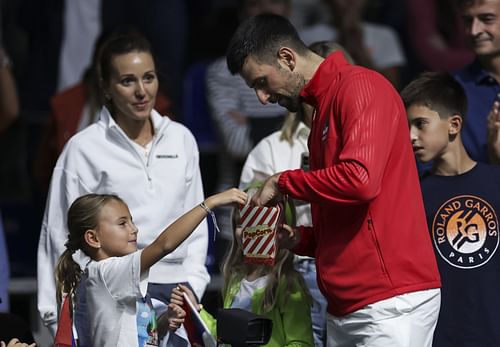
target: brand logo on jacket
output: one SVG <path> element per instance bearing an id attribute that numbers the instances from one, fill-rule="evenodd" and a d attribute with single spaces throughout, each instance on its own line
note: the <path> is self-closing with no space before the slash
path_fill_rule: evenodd
<path id="1" fill-rule="evenodd" d="M 178 155 L 176 154 L 160 154 L 156 155 L 156 158 L 163 159 L 174 159 L 178 158 Z"/>
<path id="2" fill-rule="evenodd" d="M 487 263 L 497 251 L 499 240 L 499 234 L 498 219 L 495 212 L 488 202 L 478 197 L 469 195 L 461 195 L 453 198 L 444 203 L 438 210 L 435 215 L 432 225 L 432 235 L 435 247 L 440 255 L 446 262 L 455 267 L 465 269 L 470 269 L 479 267 Z"/>

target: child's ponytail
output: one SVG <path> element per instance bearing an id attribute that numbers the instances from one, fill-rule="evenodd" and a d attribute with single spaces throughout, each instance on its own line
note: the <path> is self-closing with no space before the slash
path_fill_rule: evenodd
<path id="1" fill-rule="evenodd" d="M 71 297 L 76 289 L 81 278 L 82 271 L 79 264 L 78 264 L 73 260 L 72 255 L 75 253 L 76 249 L 71 249 L 67 247 L 59 259 L 55 270 L 56 292 L 57 302 L 62 303 L 63 293 Z"/>

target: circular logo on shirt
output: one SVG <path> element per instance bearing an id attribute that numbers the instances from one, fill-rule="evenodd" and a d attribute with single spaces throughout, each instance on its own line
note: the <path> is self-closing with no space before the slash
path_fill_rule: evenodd
<path id="1" fill-rule="evenodd" d="M 432 235 L 435 246 L 442 258 L 451 265 L 458 268 L 467 269 L 475 268 L 486 264 L 491 258 L 498 248 L 499 240 L 498 218 L 492 207 L 485 201 L 479 197 L 468 195 L 463 195 L 451 199 L 445 202 L 436 212 L 432 226 Z"/>

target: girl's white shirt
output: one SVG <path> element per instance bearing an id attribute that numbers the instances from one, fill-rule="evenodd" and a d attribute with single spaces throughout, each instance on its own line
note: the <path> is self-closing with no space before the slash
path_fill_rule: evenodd
<path id="1" fill-rule="evenodd" d="M 140 261 L 142 250 L 120 257 L 112 257 L 99 261 L 91 261 L 87 266 L 82 279 L 85 288 L 87 312 L 92 346 L 113 346 L 134 347 L 138 346 L 137 313 L 137 302 L 146 296 L 148 280 L 148 271 L 141 275 L 140 270 Z"/>
<path id="2" fill-rule="evenodd" d="M 269 279 L 269 275 L 265 275 L 255 279 L 256 280 L 251 281 L 244 279 L 241 281 L 239 290 L 236 294 L 231 305 L 231 308 L 238 308 L 246 310 L 252 312 L 252 298 L 255 291 L 259 289 L 265 288 Z"/>

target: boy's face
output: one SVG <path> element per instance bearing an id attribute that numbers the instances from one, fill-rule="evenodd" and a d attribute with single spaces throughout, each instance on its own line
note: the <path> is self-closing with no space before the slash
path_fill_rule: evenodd
<path id="1" fill-rule="evenodd" d="M 412 145 L 416 158 L 421 162 L 427 162 L 433 160 L 442 156 L 445 152 L 449 142 L 449 131 L 450 127 L 449 120 L 440 118 L 438 113 L 425 106 L 417 105 L 411 105 L 407 110 L 408 119 L 410 128 L 410 136 Z"/>

